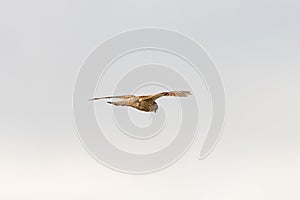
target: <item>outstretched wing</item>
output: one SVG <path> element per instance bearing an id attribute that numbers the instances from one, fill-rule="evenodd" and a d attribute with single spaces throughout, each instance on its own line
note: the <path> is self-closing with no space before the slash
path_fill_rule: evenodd
<path id="1" fill-rule="evenodd" d="M 139 100 L 141 101 L 146 100 L 152 100 L 154 101 L 159 98 L 165 96 L 169 96 L 182 97 L 186 97 L 192 94 L 190 91 L 171 91 L 169 92 L 162 92 L 157 94 L 146 96 L 141 96 Z"/>
<path id="2" fill-rule="evenodd" d="M 121 96 L 114 96 L 102 97 L 98 97 L 90 99 L 89 98 L 90 101 L 99 100 L 106 99 L 117 98 L 127 100 L 136 96 L 132 95 L 123 95 Z"/>

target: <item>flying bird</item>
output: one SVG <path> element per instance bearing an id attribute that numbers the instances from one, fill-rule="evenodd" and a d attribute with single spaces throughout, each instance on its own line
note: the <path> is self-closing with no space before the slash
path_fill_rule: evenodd
<path id="1" fill-rule="evenodd" d="M 117 106 L 129 106 L 142 111 L 149 112 L 156 112 L 158 108 L 158 104 L 154 101 L 157 99 L 164 96 L 185 97 L 187 97 L 192 94 L 190 91 L 172 91 L 168 92 L 163 92 L 151 95 L 143 96 L 126 95 L 118 96 L 113 96 L 94 98 L 90 99 L 90 101 L 106 99 L 112 99 L 116 98 L 117 99 L 122 99 L 121 101 L 117 101 L 113 102 L 109 101 L 107 103 Z"/>

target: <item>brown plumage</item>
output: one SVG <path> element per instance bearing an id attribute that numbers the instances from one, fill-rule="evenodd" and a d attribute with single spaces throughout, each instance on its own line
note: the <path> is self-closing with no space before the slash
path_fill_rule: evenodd
<path id="1" fill-rule="evenodd" d="M 91 101 L 98 100 L 116 98 L 123 99 L 120 101 L 112 102 L 108 102 L 106 103 L 112 104 L 116 106 L 130 106 L 139 110 L 147 112 L 156 112 L 158 108 L 158 106 L 155 100 L 161 97 L 166 96 L 185 97 L 191 95 L 191 91 L 172 91 L 170 92 L 163 92 L 152 95 L 142 96 L 127 95 L 119 96 L 113 96 L 96 98 L 90 99 Z"/>

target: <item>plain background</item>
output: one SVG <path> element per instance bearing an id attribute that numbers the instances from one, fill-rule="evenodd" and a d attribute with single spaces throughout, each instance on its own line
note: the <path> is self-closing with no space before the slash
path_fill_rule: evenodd
<path id="1" fill-rule="evenodd" d="M 127 199 L 135 200 L 146 199 L 204 199 L 212 200 L 269 199 L 300 199 L 300 130 L 299 126 L 300 98 L 300 11 L 300 2 L 295 0 L 216 1 L 161 1 L 157 0 L 147 1 L 134 0 L 114 1 L 68 1 L 64 0 L 44 1 L 2 1 L 0 7 L 0 91 L 1 96 L 0 113 L 0 198 L 8 200 L 13 199 Z M 120 32 L 146 26 L 150 26 L 174 29 L 191 37 L 204 46 L 217 66 L 223 78 L 227 96 L 227 117 L 223 135 L 214 152 L 207 159 L 200 161 L 196 159 L 200 148 L 193 146 L 183 158 L 167 169 L 153 174 L 137 176 L 118 173 L 99 164 L 85 151 L 75 133 L 72 110 L 72 92 L 76 76 L 83 61 L 91 50 L 107 38 Z"/>

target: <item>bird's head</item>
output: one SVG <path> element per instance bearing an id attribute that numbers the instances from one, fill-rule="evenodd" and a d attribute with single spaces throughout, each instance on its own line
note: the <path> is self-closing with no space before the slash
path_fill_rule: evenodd
<path id="1" fill-rule="evenodd" d="M 149 111 L 155 112 L 156 114 L 156 112 L 158 108 L 158 107 L 157 103 L 153 102 L 155 103 L 151 106 L 151 110 Z"/>

